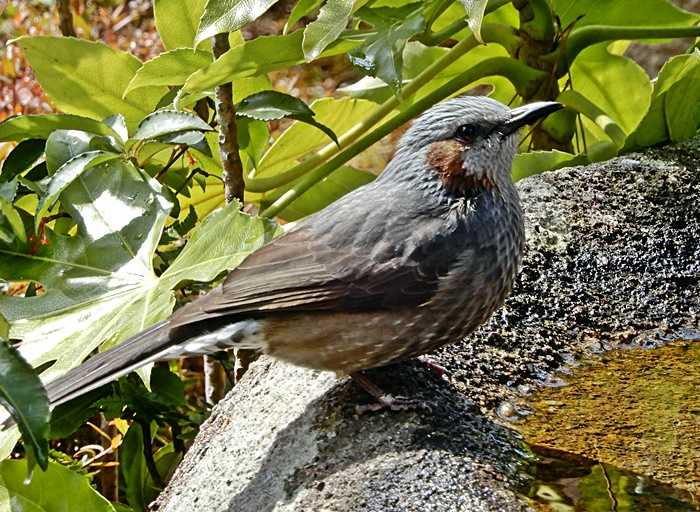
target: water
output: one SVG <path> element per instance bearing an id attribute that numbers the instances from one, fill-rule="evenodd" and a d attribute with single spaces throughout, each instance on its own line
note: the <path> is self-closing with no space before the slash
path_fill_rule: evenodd
<path id="1" fill-rule="evenodd" d="M 544 511 L 627 512 L 653 512 L 700 511 L 700 342 L 696 340 L 677 340 L 653 349 L 621 349 L 608 352 L 576 367 L 565 379 L 569 385 L 555 388 L 542 388 L 520 405 L 532 412 L 523 418 L 513 414 L 514 422 L 509 424 L 521 433 L 529 447 L 541 460 L 531 468 L 532 486 L 522 491 Z"/>
<path id="2" fill-rule="evenodd" d="M 530 469 L 531 483 L 527 489 L 520 491 L 531 500 L 531 504 L 535 510 L 557 512 L 695 512 L 700 509 L 696 498 L 688 491 L 664 484 L 646 476 L 637 474 L 611 465 L 567 454 L 544 450 L 534 450 L 539 460 Z"/>

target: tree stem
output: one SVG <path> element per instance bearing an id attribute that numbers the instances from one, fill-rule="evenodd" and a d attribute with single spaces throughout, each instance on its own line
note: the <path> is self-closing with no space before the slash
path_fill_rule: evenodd
<path id="1" fill-rule="evenodd" d="M 62 35 L 68 37 L 75 37 L 76 33 L 74 27 L 72 13 L 70 7 L 70 0 L 56 0 L 56 5 L 59 16 L 59 25 Z"/>

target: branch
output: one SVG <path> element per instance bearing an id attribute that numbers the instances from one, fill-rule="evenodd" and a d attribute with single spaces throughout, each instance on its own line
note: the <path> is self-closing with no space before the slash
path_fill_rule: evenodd
<path id="1" fill-rule="evenodd" d="M 74 29 L 72 13 L 70 9 L 70 0 L 56 0 L 56 5 L 59 16 L 59 26 L 63 36 L 72 37 L 76 37 L 75 27 Z"/>

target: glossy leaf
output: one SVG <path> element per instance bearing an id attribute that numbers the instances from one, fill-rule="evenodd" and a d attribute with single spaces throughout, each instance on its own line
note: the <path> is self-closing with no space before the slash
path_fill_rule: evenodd
<path id="1" fill-rule="evenodd" d="M 337 138 L 335 134 L 331 129 L 314 119 L 314 112 L 301 100 L 292 96 L 276 91 L 269 90 L 257 93 L 244 99 L 237 105 L 236 110 L 237 115 L 263 121 L 268 121 L 280 119 L 287 117 L 312 125 L 322 131 L 337 144 Z"/>
<path id="2" fill-rule="evenodd" d="M 153 4 L 156 27 L 163 44 L 167 50 L 192 47 L 199 22 L 207 0 L 155 0 Z"/>
<path id="3" fill-rule="evenodd" d="M 692 25 L 699 20 L 700 16 L 682 10 L 666 0 L 618 0 L 602 2 L 589 2 L 578 0 L 550 0 L 554 11 L 560 18 L 562 26 L 565 27 L 576 21 L 576 27 L 588 25 L 643 26 L 681 26 Z"/>
<path id="4" fill-rule="evenodd" d="M 572 154 L 555 150 L 550 151 L 535 151 L 517 154 L 512 167 L 512 177 L 514 181 L 517 181 L 533 175 L 567 166 L 585 164 L 585 156 L 578 157 Z"/>
<path id="5" fill-rule="evenodd" d="M 115 512 L 113 506 L 91 486 L 88 477 L 76 473 L 58 463 L 50 462 L 46 472 L 34 471 L 30 481 L 25 483 L 28 468 L 26 460 L 5 460 L 0 463 L 0 501 L 7 510 L 29 512 Z"/>
<path id="6" fill-rule="evenodd" d="M 128 53 L 119 51 L 101 43 L 66 37 L 36 36 L 23 36 L 15 41 L 23 50 L 43 90 L 55 105 L 64 112 L 101 120 L 117 112 L 123 114 L 129 127 L 135 126 L 138 121 L 151 111 L 167 90 L 161 87 L 143 87 L 123 98 L 124 92 L 129 82 L 141 65 L 140 60 Z"/>
<path id="7" fill-rule="evenodd" d="M 0 174 L 0 183 L 7 182 L 38 164 L 43 157 L 44 151 L 45 141 L 41 139 L 26 139 L 21 142 L 10 152 L 2 163 Z"/>
<path id="8" fill-rule="evenodd" d="M 117 113 L 110 116 L 103 121 L 103 123 L 112 129 L 116 134 L 120 143 L 126 142 L 129 136 L 125 118 L 122 114 Z"/>
<path id="9" fill-rule="evenodd" d="M 182 92 L 192 94 L 212 89 L 217 85 L 239 78 L 264 74 L 275 70 L 306 62 L 302 48 L 302 31 L 298 31 L 291 34 L 279 36 L 265 36 L 259 37 L 232 48 L 207 67 L 194 73 L 188 78 L 183 87 Z M 341 39 L 330 45 L 320 56 L 324 57 L 346 53 L 361 43 L 354 41 L 346 41 Z"/>
<path id="10" fill-rule="evenodd" d="M 387 26 L 379 26 L 377 35 L 368 39 L 364 46 L 351 53 L 350 58 L 353 64 L 367 74 L 380 79 L 387 84 L 396 92 L 400 90 L 403 79 L 403 54 L 407 41 L 414 35 L 423 31 L 425 27 L 425 21 L 422 14 L 419 10 L 407 18 L 393 23 Z"/>
<path id="11" fill-rule="evenodd" d="M 90 143 L 95 135 L 83 131 L 71 130 L 55 130 L 48 138 L 46 142 L 46 164 L 49 174 L 52 174 L 69 160 L 76 156 L 91 150 Z"/>
<path id="12" fill-rule="evenodd" d="M 256 178 L 272 177 L 291 168 L 312 153 L 327 143 L 313 127 L 296 121 L 279 136 L 262 158 L 256 170 Z M 283 211 L 281 217 L 288 220 L 302 216 L 314 211 L 322 204 L 329 204 L 331 200 L 341 196 L 353 188 L 372 179 L 371 175 L 346 166 L 341 174 L 337 171 L 329 176 L 328 180 L 313 187 L 292 205 L 295 209 Z M 311 106 L 318 120 L 338 133 L 342 133 L 364 119 L 376 110 L 377 105 L 370 101 L 347 98 L 338 99 L 324 98 L 314 102 Z M 267 205 L 290 187 L 280 188 L 265 194 L 246 193 L 247 200 Z M 305 203 L 299 203 L 303 198 Z"/>
<path id="13" fill-rule="evenodd" d="M 137 131 L 133 138 L 137 140 L 153 139 L 165 135 L 179 132 L 196 130 L 199 131 L 212 131 L 212 127 L 195 115 L 188 112 L 171 110 L 160 110 L 149 115 L 140 123 Z"/>
<path id="14" fill-rule="evenodd" d="M 190 48 L 179 48 L 161 54 L 146 62 L 140 67 L 127 86 L 124 95 L 142 87 L 157 86 L 181 86 L 191 74 L 211 64 L 212 60 L 211 53 Z"/>
<path id="15" fill-rule="evenodd" d="M 48 463 L 48 440 L 49 406 L 46 392 L 39 378 L 30 364 L 25 361 L 16 349 L 7 342 L 0 340 L 0 403 L 10 413 L 21 433 L 26 447 L 32 454 L 42 469 L 46 470 Z"/>
<path id="16" fill-rule="evenodd" d="M 655 82 L 651 104 L 645 116 L 627 140 L 624 149 L 628 151 L 645 147 L 667 141 L 679 141 L 687 139 L 695 134 L 698 128 L 697 111 L 690 106 L 700 104 L 700 89 L 697 85 L 700 81 L 700 54 L 697 50 L 692 54 L 682 55 L 671 58 L 661 70 Z"/>
<path id="17" fill-rule="evenodd" d="M 200 21 L 195 38 L 195 45 L 217 34 L 222 33 L 234 32 L 255 20 L 269 9 L 278 0 L 208 0 Z"/>
<path id="18" fill-rule="evenodd" d="M 48 185 L 46 194 L 42 196 L 37 206 L 35 216 L 35 224 L 37 229 L 46 214 L 56 201 L 61 193 L 75 181 L 81 174 L 89 169 L 93 166 L 111 159 L 119 158 L 119 155 L 100 151 L 89 151 L 72 158 L 65 162 L 52 177 Z"/>
<path id="19" fill-rule="evenodd" d="M 648 75 L 641 67 L 629 58 L 611 53 L 606 42 L 588 48 L 581 52 L 571 67 L 570 75 L 574 90 L 588 99 L 617 123 L 625 133 L 630 133 L 637 125 L 645 114 L 649 106 L 652 88 Z M 598 140 L 607 140 L 607 136 L 590 119 L 584 119 L 584 125 Z"/>
<path id="20" fill-rule="evenodd" d="M 19 141 L 27 139 L 45 139 L 54 131 L 59 129 L 78 130 L 108 136 L 119 136 L 110 127 L 103 123 L 90 118 L 66 114 L 46 114 L 44 115 L 25 115 L 12 117 L 0 122 L 0 141 Z"/>
<path id="21" fill-rule="evenodd" d="M 47 243 L 25 253 L 0 248 L 0 274 L 10 280 L 32 280 L 43 283 L 45 294 L 31 298 L 0 296 L 0 308 L 11 322 L 11 336 L 22 340 L 21 354 L 35 366 L 55 361 L 41 376 L 50 381 L 84 360 L 97 346 L 111 346 L 168 316 L 175 305 L 173 289 L 184 282 L 211 280 L 224 271 L 234 268 L 248 254 L 270 239 L 276 228 L 268 221 L 240 213 L 235 203 L 210 215 L 191 233 L 188 243 L 169 268 L 158 278 L 153 271 L 152 259 L 171 205 L 162 197 L 160 184 L 152 179 L 148 179 L 128 162 L 114 160 L 84 171 L 60 196 L 63 207 L 77 223 L 77 236 L 66 237 L 47 230 Z M 4 437 L 3 442 L 11 443 L 14 439 Z"/>
<path id="22" fill-rule="evenodd" d="M 336 40 L 348 24 L 353 6 L 353 0 L 327 0 L 321 9 L 316 20 L 307 25 L 304 31 L 302 47 L 306 60 L 310 61 L 316 59 L 326 47 Z"/>
<path id="23" fill-rule="evenodd" d="M 294 221 L 321 210 L 336 200 L 357 188 L 374 180 L 376 176 L 371 173 L 348 166 L 342 166 L 317 183 L 278 214 L 279 217 L 287 221 Z M 265 194 L 260 207 L 265 208 L 286 191 L 293 187 L 300 180 L 296 180 L 287 185 Z"/>
<path id="24" fill-rule="evenodd" d="M 284 34 L 286 34 L 289 30 L 294 28 L 295 24 L 304 17 L 309 15 L 323 3 L 323 0 L 299 0 L 295 3 L 284 27 Z"/>
<path id="25" fill-rule="evenodd" d="M 479 42 L 483 42 L 480 31 L 483 20 L 486 7 L 488 0 L 460 0 L 461 3 L 466 11 L 468 18 L 468 26 L 474 36 Z"/>

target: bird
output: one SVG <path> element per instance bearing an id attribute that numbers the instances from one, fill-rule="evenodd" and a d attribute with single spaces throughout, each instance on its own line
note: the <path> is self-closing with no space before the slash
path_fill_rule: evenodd
<path id="1" fill-rule="evenodd" d="M 517 151 L 520 127 L 532 124 L 563 107 L 555 101 L 541 101 L 510 108 L 491 98 L 463 95 L 436 104 L 415 119 L 398 143 L 393 157 L 376 180 L 354 190 L 323 209 L 299 221 L 292 228 L 248 256 L 217 288 L 176 310 L 168 317 L 111 349 L 95 355 L 45 386 L 52 406 L 60 405 L 155 361 L 213 353 L 232 348 L 254 349 L 295 365 L 349 375 L 383 405 L 392 399 L 365 377 L 363 371 L 420 356 L 469 335 L 502 305 L 513 285 L 526 243 L 520 198 L 511 178 L 511 166 Z"/>

